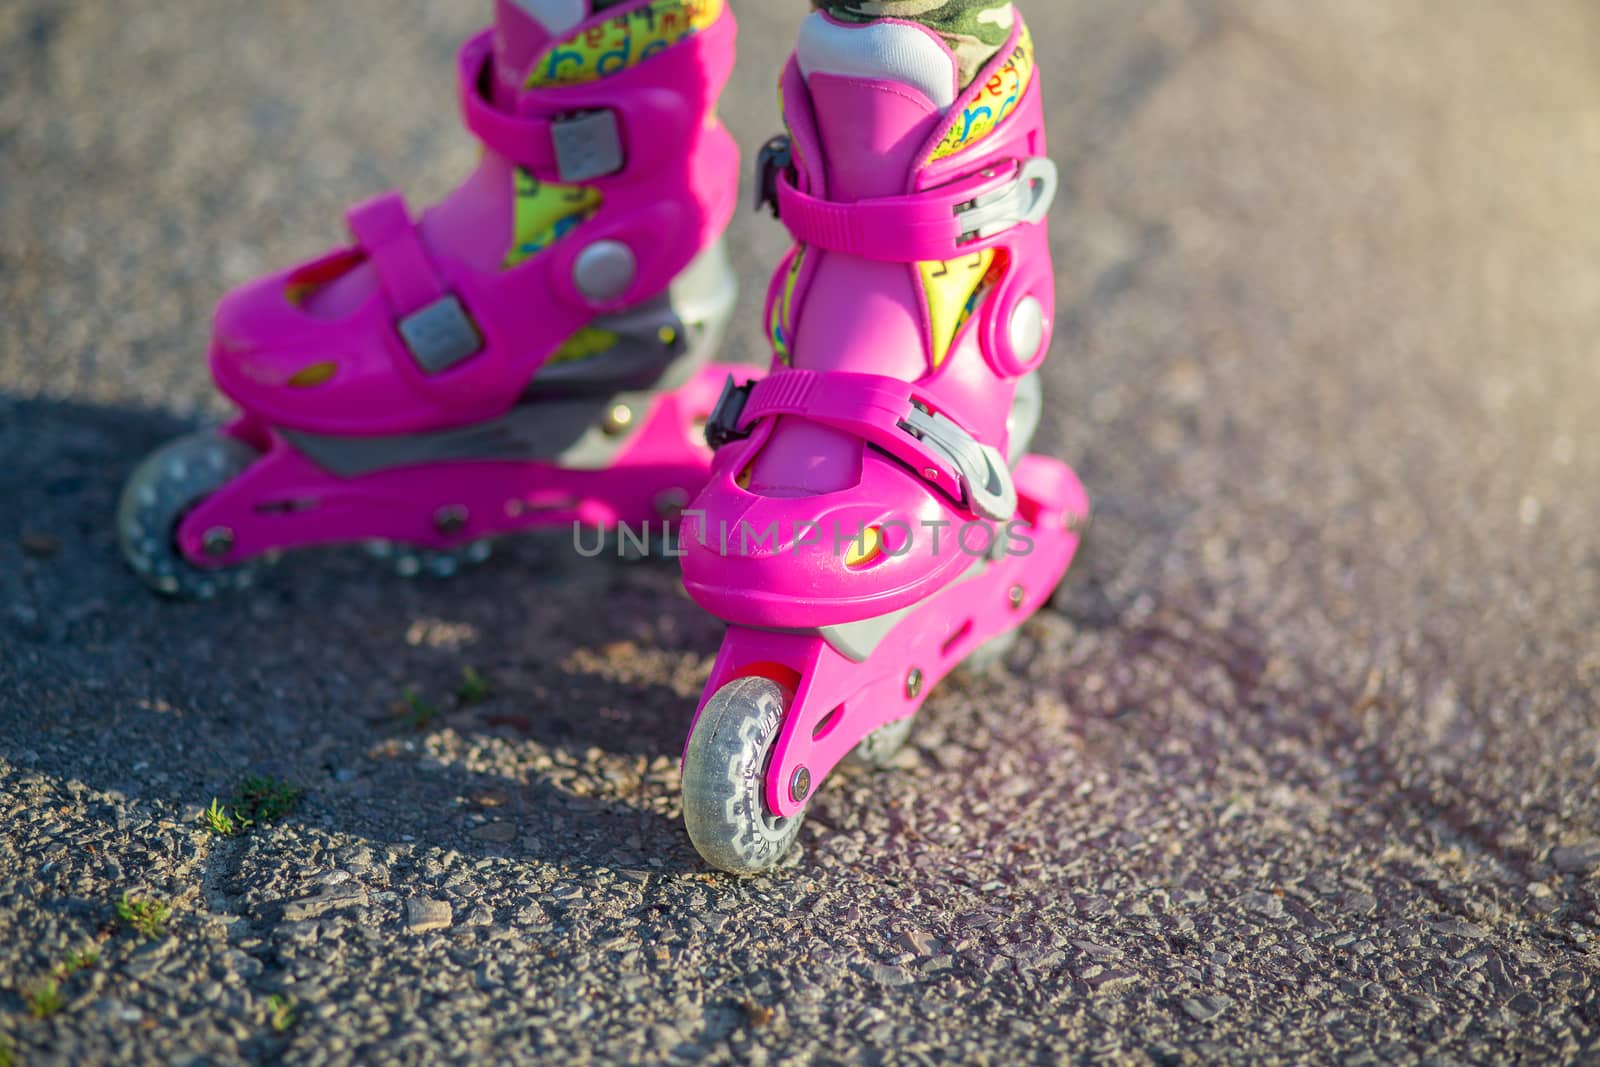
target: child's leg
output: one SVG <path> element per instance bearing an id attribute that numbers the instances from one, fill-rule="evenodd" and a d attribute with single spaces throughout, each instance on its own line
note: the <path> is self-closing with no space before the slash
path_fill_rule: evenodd
<path id="1" fill-rule="evenodd" d="M 880 18 L 894 18 L 920 23 L 942 36 L 957 57 L 961 84 L 964 88 L 1005 44 L 1013 27 L 1015 12 L 1009 0 L 812 0 L 812 6 L 841 21 L 868 22 Z"/>
<path id="2" fill-rule="evenodd" d="M 1046 602 L 1071 562 L 1088 503 L 1078 479 L 1059 461 L 1026 454 L 1041 411 L 1036 372 L 1048 349 L 1056 286 L 1045 223 L 1058 172 L 1045 154 L 1043 105 L 1031 34 L 1006 0 L 813 0 L 779 84 L 788 136 L 764 152 L 761 186 L 794 243 L 776 271 L 764 308 L 776 359 L 762 382 L 727 388 L 707 430 L 722 446 L 708 486 L 687 512 L 678 545 L 687 593 L 730 625 L 684 754 L 682 808 L 691 840 L 710 863 L 734 873 L 759 873 L 784 860 L 817 785 L 848 754 L 882 765 L 904 741 L 926 690 L 964 658 L 1001 657 L 1017 626 Z"/>
<path id="3" fill-rule="evenodd" d="M 439 71 L 442 94 L 459 90 L 463 120 L 482 146 L 478 168 L 436 205 L 411 209 L 395 194 L 363 202 L 348 213 L 350 242 L 324 256 L 240 287 L 217 309 L 210 367 L 244 415 L 227 434 L 183 438 L 139 465 L 123 498 L 118 531 L 131 566 L 163 594 L 204 598 L 248 584 L 255 559 L 301 546 L 376 541 L 403 574 L 447 573 L 483 557 L 489 537 L 537 526 L 568 527 L 573 516 L 634 527 L 668 517 L 705 480 L 711 456 L 694 421 L 709 415 L 728 371 L 706 366 L 734 306 L 735 277 L 721 250 L 721 235 L 739 199 L 739 151 L 714 111 L 733 60 L 735 29 L 726 1 L 495 0 L 493 28 L 467 42 L 454 73 Z"/>

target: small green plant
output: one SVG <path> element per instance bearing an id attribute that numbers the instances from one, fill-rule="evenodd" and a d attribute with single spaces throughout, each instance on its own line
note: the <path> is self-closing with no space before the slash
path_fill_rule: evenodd
<path id="1" fill-rule="evenodd" d="M 65 1004 L 60 989 L 60 982 L 54 978 L 39 980 L 24 993 L 30 1014 L 35 1018 L 42 1020 L 50 1018 L 59 1012 Z"/>
<path id="2" fill-rule="evenodd" d="M 294 998 L 274 994 L 269 997 L 267 1002 L 269 1013 L 268 1022 L 274 1032 L 282 1034 L 295 1024 L 298 1003 Z"/>
<path id="3" fill-rule="evenodd" d="M 52 972 L 53 976 L 60 981 L 64 981 L 79 972 L 96 966 L 99 962 L 99 956 L 97 952 L 91 950 L 70 953 L 54 966 Z"/>
<path id="4" fill-rule="evenodd" d="M 52 966 L 49 977 L 41 979 L 24 991 L 24 997 L 31 1015 L 38 1019 L 47 1019 L 58 1013 L 64 1005 L 65 999 L 61 990 L 62 985 L 74 975 L 97 965 L 99 961 L 98 953 L 91 950 L 69 953 Z M 6 1061 L 4 1056 L 10 1055 L 10 1048 L 0 1043 L 0 1067 L 4 1067 Z"/>
<path id="5" fill-rule="evenodd" d="M 237 791 L 231 806 L 225 806 L 215 797 L 210 806 L 202 812 L 200 818 L 203 825 L 217 835 L 225 837 L 241 836 L 257 825 L 273 822 L 289 812 L 303 795 L 303 791 L 287 783 L 269 777 L 252 775 L 246 778 Z"/>
<path id="6" fill-rule="evenodd" d="M 456 692 L 458 703 L 465 707 L 481 704 L 492 696 L 492 690 L 486 679 L 472 666 L 466 664 L 462 671 L 462 681 Z"/>
<path id="7" fill-rule="evenodd" d="M 412 730 L 420 732 L 428 728 L 439 715 L 439 709 L 428 702 L 413 690 L 407 689 L 403 694 L 403 699 L 408 711 L 405 717 L 406 725 Z"/>
<path id="8" fill-rule="evenodd" d="M 242 832 L 240 826 L 217 798 L 213 798 L 210 806 L 201 813 L 201 821 L 210 830 L 219 836 L 228 837 L 236 836 Z"/>
<path id="9" fill-rule="evenodd" d="M 252 775 L 246 778 L 239 789 L 234 806 L 234 816 L 248 826 L 272 822 L 288 814 L 303 796 L 303 791 L 288 783 L 268 777 Z"/>
<path id="10" fill-rule="evenodd" d="M 133 898 L 125 891 L 116 904 L 117 915 L 121 922 L 149 942 L 165 936 L 167 923 L 171 914 L 171 907 L 164 902 L 153 899 Z"/>

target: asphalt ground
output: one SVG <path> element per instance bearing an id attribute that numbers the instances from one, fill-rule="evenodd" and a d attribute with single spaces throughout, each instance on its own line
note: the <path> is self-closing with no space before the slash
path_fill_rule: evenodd
<path id="1" fill-rule="evenodd" d="M 210 306 L 227 287 L 336 242 L 344 204 L 398 183 L 421 202 L 446 190 L 474 158 L 452 118 L 452 51 L 488 6 L 400 0 L 179 0 L 143 5 L 0 2 L 0 1045 L 0 1059 L 22 1064 L 489 1061 L 1457 1064 L 1595 1062 L 1600 1031 L 1600 600 L 1600 386 L 1600 10 L 1582 0 L 1082 0 L 1032 4 L 1054 144 L 1067 184 L 1052 221 L 1062 306 L 1041 449 L 1075 463 L 1098 502 L 1090 543 L 1059 611 L 1031 622 L 1001 672 L 942 686 L 891 774 L 837 776 L 817 800 L 794 863 L 768 879 L 738 881 L 704 871 L 678 822 L 676 756 L 720 629 L 683 596 L 670 564 L 584 563 L 559 547 L 521 541 L 451 584 L 400 582 L 354 552 L 287 560 L 252 595 L 201 607 L 158 602 L 122 568 L 111 525 L 118 488 L 139 457 L 168 437 L 224 413 L 203 368 Z M 777 124 L 773 78 L 803 5 L 744 3 L 743 59 L 725 113 L 752 153 Z M 255 773 L 306 791 L 285 818 L 226 839 L 197 820 Z M 742 274 L 760 280 L 783 244 L 775 223 L 746 214 L 732 234 Z M 147 942 L 115 916 L 121 895 L 170 904 L 165 935 Z M 760 359 L 756 281 L 728 355 Z M 479 704 L 457 692 L 470 666 L 491 691 Z"/>

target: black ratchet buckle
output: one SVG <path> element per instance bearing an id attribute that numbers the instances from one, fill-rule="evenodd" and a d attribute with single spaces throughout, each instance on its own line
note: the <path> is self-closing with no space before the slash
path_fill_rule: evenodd
<path id="1" fill-rule="evenodd" d="M 793 156 L 791 140 L 787 135 L 778 135 L 769 140 L 760 151 L 757 161 L 756 209 L 769 208 L 774 218 L 779 218 L 778 195 L 778 182 L 781 174 L 793 172 Z"/>
<path id="2" fill-rule="evenodd" d="M 705 438 L 710 448 L 715 451 L 734 441 L 748 438 L 750 430 L 740 430 L 739 422 L 754 387 L 754 380 L 739 385 L 730 374 L 725 383 L 721 396 L 710 414 L 705 427 Z"/>

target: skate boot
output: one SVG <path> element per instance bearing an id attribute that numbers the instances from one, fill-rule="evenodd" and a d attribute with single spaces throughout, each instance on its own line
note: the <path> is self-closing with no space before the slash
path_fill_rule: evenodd
<path id="1" fill-rule="evenodd" d="M 764 190 L 796 244 L 774 277 L 766 312 L 777 357 L 764 381 L 728 385 L 707 430 L 718 451 L 711 481 L 687 514 L 680 539 L 686 588 L 697 602 L 730 624 L 683 754 L 683 802 L 688 833 L 707 862 L 732 873 L 759 873 L 785 858 L 817 787 L 846 756 L 881 764 L 895 754 L 928 692 L 958 665 L 1008 635 L 1050 599 L 1074 556 L 1089 502 L 1074 472 L 1056 460 L 1024 453 L 1040 416 L 1036 372 L 1050 343 L 1054 279 L 1045 223 L 1058 175 L 1048 158 L 1031 40 L 1019 17 L 1009 44 L 965 92 L 956 92 L 956 60 L 937 36 L 906 22 L 849 26 L 812 14 L 781 80 L 788 133 L 764 152 Z"/>
<path id="2" fill-rule="evenodd" d="M 450 197 L 414 218 L 398 194 L 382 195 L 347 212 L 352 244 L 229 293 L 217 310 L 209 361 L 217 384 L 242 413 L 220 432 L 177 439 L 145 460 L 124 489 L 117 526 L 130 566 L 161 593 L 198 599 L 249 583 L 257 561 L 306 546 L 361 542 L 392 557 L 401 573 L 448 573 L 487 554 L 489 538 L 539 527 L 638 525 L 672 519 L 705 482 L 712 457 L 700 429 L 719 396 L 726 370 L 708 365 L 734 303 L 735 282 L 720 241 L 737 200 L 738 150 L 713 110 L 733 64 L 735 22 L 724 0 L 498 0 L 495 26 L 465 44 L 457 63 L 462 117 L 484 149 L 479 167 Z"/>

